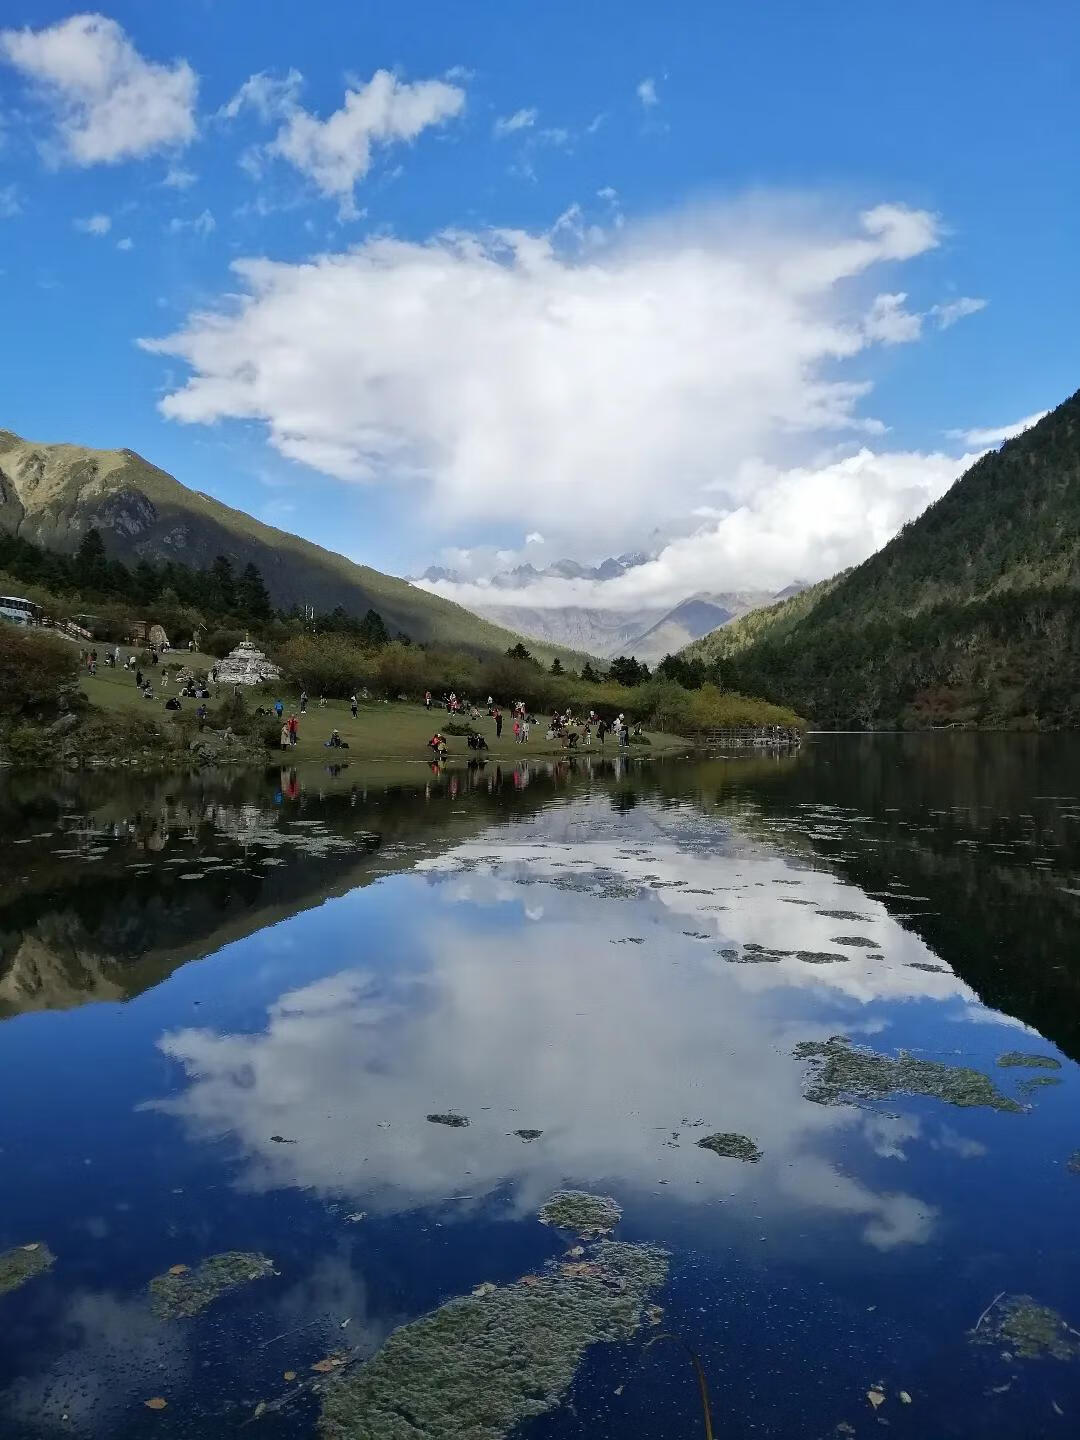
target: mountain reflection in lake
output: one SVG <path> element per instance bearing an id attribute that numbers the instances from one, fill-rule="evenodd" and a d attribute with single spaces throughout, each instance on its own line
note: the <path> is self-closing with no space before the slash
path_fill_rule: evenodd
<path id="1" fill-rule="evenodd" d="M 1080 957 L 1080 744 L 1050 737 L 817 737 L 800 757 L 475 770 L 391 787 L 358 769 L 306 779 L 285 772 L 228 781 L 0 781 L 7 856 L 0 883 L 0 1435 L 226 1436 L 251 1417 L 275 1436 L 319 1434 L 318 1362 L 333 1356 L 346 1377 L 398 1327 L 473 1289 L 551 1274 L 575 1239 L 538 1221 L 544 1200 L 564 1187 L 614 1196 L 623 1211 L 614 1239 L 663 1247 L 670 1255 L 661 1326 L 698 1353 L 710 1382 L 717 1434 L 808 1437 L 878 1433 L 948 1437 L 1061 1435 L 1080 1414 L 1079 1159 Z M 692 1436 L 703 1432 L 693 1373 L 681 1350 L 636 1336 L 586 1348 L 566 1397 L 514 1431 L 519 1437 Z M 147 1287 L 177 1264 L 187 1294 L 207 1257 L 240 1251 L 241 1284 L 198 1299 L 198 1313 L 172 1316 Z M 395 1411 L 356 1418 L 355 1436 L 441 1438 L 412 1424 L 405 1398 Z M 850 1046 L 795 1048 L 837 1035 L 906 1065 L 850 1064 Z M 4 1285 L 9 1254 L 26 1283 Z"/>

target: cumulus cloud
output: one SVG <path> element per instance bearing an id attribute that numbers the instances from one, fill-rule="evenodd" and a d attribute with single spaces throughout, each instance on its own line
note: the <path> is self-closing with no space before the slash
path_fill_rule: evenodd
<path id="1" fill-rule="evenodd" d="M 894 536 L 900 527 L 941 496 L 976 457 L 970 453 L 957 457 L 942 453 L 877 452 L 863 446 L 856 453 L 822 465 L 781 469 L 749 462 L 740 470 L 728 505 L 703 507 L 710 522 L 687 535 L 670 540 L 654 558 L 609 581 L 566 580 L 550 576 L 520 589 L 495 589 L 482 583 L 418 582 L 426 589 L 469 606 L 498 603 L 540 609 L 576 606 L 615 610 L 641 605 L 671 606 L 695 592 L 750 588 L 779 590 L 797 577 L 813 582 L 860 562 Z"/>
<path id="2" fill-rule="evenodd" d="M 948 433 L 951 438 L 958 439 L 971 446 L 983 449 L 998 445 L 1023 433 L 1041 420 L 1048 412 L 1044 410 L 1030 415 L 1013 423 L 996 427 L 950 430 Z"/>
<path id="3" fill-rule="evenodd" d="M 637 573 L 660 593 L 668 563 L 693 564 L 696 586 L 765 570 L 780 583 L 858 560 L 949 484 L 963 464 L 950 456 L 859 453 L 814 466 L 805 459 L 844 434 L 880 434 L 883 426 L 860 410 L 868 385 L 850 365 L 873 343 L 867 314 L 882 313 L 865 288 L 875 266 L 909 259 L 937 244 L 938 222 L 925 212 L 883 204 L 841 223 L 788 206 L 757 203 L 616 232 L 562 225 L 557 235 L 506 231 L 447 234 L 422 244 L 383 236 L 297 264 L 247 258 L 234 265 L 238 292 L 146 348 L 186 361 L 191 378 L 162 402 L 168 417 L 197 424 L 238 417 L 261 420 L 279 453 L 342 479 L 393 485 L 431 500 L 431 523 L 451 530 L 479 519 L 535 529 L 559 544 L 629 548 L 659 525 L 668 535 L 688 529 L 692 510 L 707 501 L 720 519 L 672 545 L 667 559 Z"/>
<path id="4" fill-rule="evenodd" d="M 324 121 L 295 103 L 295 71 L 272 94 L 266 77 L 252 77 L 229 105 L 249 103 L 269 114 L 277 107 L 287 117 L 266 152 L 285 160 L 316 185 L 322 194 L 339 199 L 343 215 L 355 218 L 354 187 L 370 170 L 374 148 L 414 140 L 425 130 L 462 114 L 465 103 L 465 91 L 443 80 L 402 81 L 387 70 L 378 70 L 368 83 L 346 89 L 344 105 Z"/>
<path id="5" fill-rule="evenodd" d="M 50 158 L 82 166 L 110 164 L 190 142 L 196 134 L 195 109 L 199 78 L 184 59 L 166 65 L 143 58 L 118 22 L 98 14 L 82 14 L 38 30 L 29 29 L 0 31 L 0 54 L 35 86 L 54 117 L 55 137 L 49 151 Z"/>
<path id="6" fill-rule="evenodd" d="M 112 227 L 112 219 L 107 214 L 96 214 L 89 217 L 76 219 L 73 223 L 76 230 L 86 234 L 100 237 L 106 235 Z"/>
<path id="7" fill-rule="evenodd" d="M 533 531 L 528 533 L 525 538 L 525 545 L 542 545 L 546 542 L 543 534 L 537 531 Z"/>
<path id="8" fill-rule="evenodd" d="M 249 77 L 218 113 L 218 119 L 236 119 L 245 109 L 253 110 L 264 122 L 290 114 L 297 107 L 299 94 L 303 84 L 303 76 L 297 69 L 291 69 L 283 78 L 276 78 L 268 72 L 259 72 Z"/>
<path id="9" fill-rule="evenodd" d="M 497 118 L 492 131 L 497 138 L 502 138 L 522 130 L 534 127 L 538 116 L 538 110 L 534 107 L 518 109 L 511 116 Z"/>
<path id="10" fill-rule="evenodd" d="M 922 316 L 905 310 L 906 294 L 901 292 L 894 294 L 879 294 L 874 300 L 866 318 L 865 328 L 868 339 L 886 344 L 908 343 L 919 338 L 922 330 Z"/>
<path id="11" fill-rule="evenodd" d="M 644 77 L 636 88 L 636 95 L 642 105 L 647 109 L 654 107 L 659 103 L 655 80 L 651 77 Z"/>

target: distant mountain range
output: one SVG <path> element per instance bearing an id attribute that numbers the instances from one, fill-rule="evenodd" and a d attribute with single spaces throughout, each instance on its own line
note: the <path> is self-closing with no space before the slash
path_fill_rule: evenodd
<path id="1" fill-rule="evenodd" d="M 766 590 L 691 595 L 674 607 L 650 606 L 610 610 L 576 604 L 557 607 L 531 606 L 495 600 L 471 606 L 479 615 L 544 644 L 568 647 L 604 659 L 629 653 L 650 665 L 752 609 L 802 589 L 798 584 L 776 596 Z M 610 581 L 647 562 L 650 557 L 641 552 L 629 552 L 589 567 L 571 559 L 561 559 L 542 569 L 527 563 L 493 575 L 490 582 L 491 591 L 526 592 L 546 579 Z M 420 578 L 426 581 L 466 584 L 469 578 L 447 567 L 431 566 Z"/>
<path id="2" fill-rule="evenodd" d="M 142 559 L 181 562 L 195 568 L 208 568 L 219 553 L 227 556 L 238 570 L 251 561 L 259 568 L 275 606 L 309 605 L 326 612 L 338 605 L 361 617 L 370 607 L 378 611 L 391 631 L 403 631 L 416 640 L 454 646 L 476 653 L 503 653 L 522 636 L 481 619 L 454 603 L 257 520 L 183 484 L 129 449 L 95 450 L 71 444 L 39 444 L 0 429 L 0 528 L 50 548 L 72 553 L 89 527 L 100 531 L 108 556 L 133 564 Z M 557 651 L 564 662 L 578 662 L 558 646 L 544 651 L 547 660 Z"/>
<path id="3" fill-rule="evenodd" d="M 757 612 L 689 647 L 688 654 L 720 662 L 726 682 L 787 705 L 829 728 L 873 728 L 957 725 L 1031 729 L 1080 727 L 1080 391 L 1022 434 L 983 456 L 934 504 L 865 563 L 786 602 Z"/>

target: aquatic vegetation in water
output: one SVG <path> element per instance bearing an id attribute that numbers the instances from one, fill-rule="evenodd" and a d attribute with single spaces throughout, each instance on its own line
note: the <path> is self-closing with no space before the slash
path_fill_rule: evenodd
<path id="1" fill-rule="evenodd" d="M 750 1138 L 736 1133 L 724 1132 L 704 1137 L 697 1142 L 698 1146 L 723 1157 L 735 1158 L 745 1162 L 757 1163 L 762 1157 L 762 1152 Z"/>
<path id="2" fill-rule="evenodd" d="M 440 1113 L 430 1113 L 425 1117 L 429 1122 L 455 1128 L 464 1128 L 470 1124 L 468 1117 L 452 1112 L 442 1112 Z"/>
<path id="3" fill-rule="evenodd" d="M 570 1262 L 506 1286 L 483 1285 L 393 1332 L 372 1360 L 334 1377 L 323 1392 L 319 1432 L 327 1440 L 462 1440 L 501 1440 L 523 1421 L 553 1410 L 563 1400 L 586 1350 L 595 1343 L 630 1340 L 644 1325 L 646 1299 L 667 1279 L 667 1253 L 655 1246 L 604 1241 L 596 1245 L 588 1261 Z"/>
<path id="4" fill-rule="evenodd" d="M 988 1076 L 971 1068 L 918 1059 L 903 1051 L 896 1058 L 852 1045 L 846 1037 L 834 1036 L 825 1041 L 801 1042 L 793 1051 L 795 1058 L 810 1061 L 811 1077 L 805 1093 L 807 1099 L 820 1104 L 841 1104 L 859 1100 L 875 1100 L 902 1093 L 929 1096 L 960 1107 L 986 1107 L 1003 1111 L 1022 1112 L 1022 1106 L 998 1091 Z"/>
<path id="5" fill-rule="evenodd" d="M 585 1240 L 611 1233 L 622 1216 L 621 1208 L 613 1197 L 572 1190 L 567 1190 L 554 1193 L 539 1210 L 539 1218 L 543 1224 L 572 1231 Z"/>
<path id="6" fill-rule="evenodd" d="M 252 1281 L 267 1277 L 274 1273 L 272 1262 L 265 1255 L 243 1252 L 225 1252 L 207 1258 L 193 1269 L 179 1264 L 149 1282 L 154 1312 L 161 1318 L 187 1317 L 197 1314 L 223 1295 Z"/>
<path id="7" fill-rule="evenodd" d="M 0 1295 L 13 1291 L 37 1276 L 49 1270 L 55 1262 L 55 1257 L 47 1245 L 40 1242 L 34 1242 L 0 1253 Z"/>
<path id="8" fill-rule="evenodd" d="M 996 1063 L 999 1067 L 1010 1068 L 1017 1067 L 1059 1070 L 1062 1064 L 1056 1058 L 1027 1052 L 1011 1051 L 998 1056 Z"/>
<path id="9" fill-rule="evenodd" d="M 971 1342 L 978 1344 L 999 1345 L 1016 1356 L 1027 1359 L 1038 1359 L 1046 1356 L 1066 1360 L 1080 1355 L 1080 1338 L 1059 1313 L 1025 1295 L 1009 1296 L 999 1296 L 984 1313 L 970 1334 Z"/>

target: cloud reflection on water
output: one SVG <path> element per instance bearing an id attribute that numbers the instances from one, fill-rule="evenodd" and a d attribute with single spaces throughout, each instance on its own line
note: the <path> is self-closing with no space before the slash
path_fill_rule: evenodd
<path id="1" fill-rule="evenodd" d="M 926 999 L 972 1004 L 973 993 L 949 971 L 909 968 L 936 958 L 876 902 L 823 870 L 806 869 L 712 821 L 706 828 L 682 811 L 635 808 L 632 824 L 589 799 L 533 820 L 519 844 L 493 834 L 456 848 L 398 881 L 397 936 L 407 967 L 390 956 L 370 957 L 282 996 L 270 1006 L 264 1032 L 232 1035 L 194 1027 L 165 1033 L 159 1047 L 183 1067 L 187 1083 L 178 1095 L 149 1103 L 180 1118 L 196 1140 L 230 1136 L 239 1150 L 238 1185 L 255 1190 L 297 1185 L 388 1213 L 461 1197 L 466 1208 L 500 1191 L 508 1214 L 528 1214 L 561 1183 L 600 1184 L 701 1208 L 752 1195 L 754 1212 L 778 1226 L 807 1209 L 858 1217 L 862 1239 L 881 1250 L 929 1239 L 937 1211 L 913 1194 L 877 1191 L 837 1169 L 827 1156 L 837 1132 L 858 1131 L 863 1111 L 811 1105 L 802 1096 L 802 1069 L 789 1053 L 796 1040 L 866 1024 L 869 1002 Z M 730 964 L 717 950 L 750 942 L 787 949 L 834 950 L 842 932 L 873 939 L 842 964 Z M 363 894 L 324 907 L 327 948 L 349 956 L 363 949 Z M 750 1134 L 766 1154 L 759 1167 L 718 1159 L 695 1145 L 699 1137 L 721 1129 Z M 469 1128 L 451 1131 L 425 1121 L 428 1112 L 451 1108 L 470 1116 Z M 543 1129 L 542 1140 L 525 1145 L 511 1133 L 522 1126 Z M 819 915 L 818 909 L 857 911 L 858 923 Z"/>

